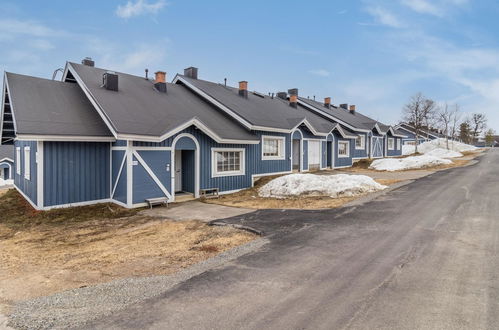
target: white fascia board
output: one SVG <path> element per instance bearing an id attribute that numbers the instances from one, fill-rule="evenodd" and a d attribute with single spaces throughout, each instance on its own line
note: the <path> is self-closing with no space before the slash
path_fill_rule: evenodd
<path id="1" fill-rule="evenodd" d="M 289 131 L 292 132 L 298 128 L 303 124 L 314 134 L 312 135 L 321 136 L 323 137 L 329 135 L 329 133 L 321 133 L 317 132 L 315 128 L 308 122 L 306 118 L 305 118 Z"/>
<path id="2" fill-rule="evenodd" d="M 14 140 L 25 141 L 55 141 L 78 142 L 113 142 L 117 140 L 113 137 L 86 136 L 75 136 L 53 135 L 44 135 L 22 134 L 17 134 L 16 139 Z"/>
<path id="3" fill-rule="evenodd" d="M 411 132 L 409 133 L 415 134 L 415 128 L 413 126 L 406 123 L 401 124 L 402 127 L 402 125 L 406 126 L 401 128 L 405 130 Z M 428 135 L 431 136 L 435 138 L 440 138 L 439 136 L 435 135 L 431 132 L 423 129 L 420 129 L 420 133 L 421 131 L 424 135 Z M 409 129 L 405 128 L 407 127 L 411 128 Z M 413 131 L 409 130 L 412 129 L 413 129 Z"/>
<path id="4" fill-rule="evenodd" d="M 6 157 L 7 158 L 0 159 L 0 163 L 1 162 L 7 161 L 14 162 L 14 160 L 10 158 Z"/>
<path id="5" fill-rule="evenodd" d="M 172 83 L 176 83 L 180 81 L 184 84 L 190 89 L 207 100 L 211 103 L 224 111 L 239 122 L 248 129 L 252 129 L 252 124 L 221 103 L 200 89 L 193 85 L 188 82 L 177 75 L 176 76 Z"/>
<path id="6" fill-rule="evenodd" d="M 353 130 L 360 132 L 369 132 L 369 130 L 358 128 L 355 127 L 341 120 L 336 117 L 322 111 L 310 105 L 309 104 L 298 99 L 298 103 L 307 108 L 315 112 L 325 116 Z"/>
<path id="7" fill-rule="evenodd" d="M 67 63 L 67 67 L 68 69 L 72 74 L 75 79 L 82 90 L 94 107 L 105 123 L 111 132 L 116 138 L 117 136 L 117 132 L 114 126 L 103 110 L 103 108 L 99 105 L 97 101 L 91 93 L 77 73 L 72 67 L 70 63 Z"/>
<path id="8" fill-rule="evenodd" d="M 343 130 L 340 125 L 339 127 L 339 125 L 335 127 L 331 132 L 335 130 L 337 130 L 343 138 L 348 139 L 356 139 L 357 137 L 358 136 L 347 135 Z"/>
<path id="9" fill-rule="evenodd" d="M 5 89 L 2 90 L 2 107 L 1 111 L 2 119 L 2 125 L 0 128 L 2 131 L 0 131 L 0 137 L 1 139 L 3 129 L 3 117 L 5 97 L 5 90 L 7 91 L 9 95 L 10 107 L 12 115 L 13 123 L 14 127 L 14 131 L 17 131 L 17 126 L 15 116 L 14 107 L 12 99 L 12 93 L 11 93 L 6 74 L 6 72 L 4 72 L 4 83 Z"/>
<path id="10" fill-rule="evenodd" d="M 218 143 L 223 144 L 259 144 L 260 140 L 244 140 L 228 139 L 224 139 L 220 137 L 197 118 L 194 118 L 190 120 L 170 131 L 158 137 L 151 136 L 147 136 L 131 134 L 118 134 L 117 139 L 122 140 L 129 140 L 147 142 L 154 142 L 159 143 L 172 136 L 193 125 L 199 128 L 200 130 Z"/>
<path id="11" fill-rule="evenodd" d="M 391 128 L 390 126 L 389 130 L 394 137 L 406 138 L 407 136 L 401 134 L 395 133 L 395 131 L 392 126 Z"/>

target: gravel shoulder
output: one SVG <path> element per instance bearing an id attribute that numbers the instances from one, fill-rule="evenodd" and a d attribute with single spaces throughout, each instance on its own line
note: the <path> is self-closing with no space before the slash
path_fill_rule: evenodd
<path id="1" fill-rule="evenodd" d="M 260 238 L 246 244 L 239 246 L 171 275 L 146 277 L 129 278 L 83 288 L 75 289 L 18 303 L 9 316 L 10 320 L 8 325 L 15 328 L 28 329 L 46 329 L 79 327 L 90 321 L 110 315 L 131 305 L 151 298 L 160 296 L 180 283 L 211 270 L 215 270 L 219 267 L 224 266 L 241 256 L 259 249 L 263 249 L 268 242 L 266 238 Z"/>

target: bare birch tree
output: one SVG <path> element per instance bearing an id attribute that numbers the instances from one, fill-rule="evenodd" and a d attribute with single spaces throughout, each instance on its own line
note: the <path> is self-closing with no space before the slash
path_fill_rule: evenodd
<path id="1" fill-rule="evenodd" d="M 453 115 L 453 111 L 449 109 L 448 103 L 444 103 L 446 104 L 440 108 L 437 114 L 438 118 L 439 125 L 442 130 L 446 140 L 446 148 L 449 149 L 449 129 L 452 121 Z"/>
<path id="2" fill-rule="evenodd" d="M 411 97 L 410 101 L 404 107 L 403 112 L 405 121 L 413 125 L 415 133 L 415 152 L 418 153 L 418 148 L 419 136 L 421 136 L 421 132 L 426 124 L 428 124 L 429 119 L 433 117 L 436 107 L 436 105 L 434 101 L 425 97 L 422 93 L 417 93 Z"/>

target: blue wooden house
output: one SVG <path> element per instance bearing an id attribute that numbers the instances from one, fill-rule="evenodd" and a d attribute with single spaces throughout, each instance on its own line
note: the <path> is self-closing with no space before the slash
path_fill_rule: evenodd
<path id="1" fill-rule="evenodd" d="M 0 179 L 7 180 L 12 180 L 14 164 L 14 154 L 13 147 L 8 145 L 0 145 Z"/>
<path id="2" fill-rule="evenodd" d="M 93 62 L 87 59 L 80 64 L 67 62 L 62 81 L 56 81 L 9 73 L 4 74 L 4 86 L 2 91 L 1 140 L 4 145 L 13 144 L 15 169 L 12 173 L 16 189 L 37 209 L 44 210 L 56 207 L 78 206 L 102 202 L 113 202 L 128 208 L 144 206 L 146 199 L 164 197 L 174 202 L 176 196 L 188 194 L 198 198 L 202 189 L 217 188 L 224 194 L 251 187 L 260 176 L 350 166 L 355 158 L 387 156 L 385 138 L 391 134 L 394 139 L 398 139 L 391 128 L 372 121 L 359 125 L 367 118 L 347 110 L 310 104 L 298 95 L 297 89 L 269 95 L 249 91 L 247 82 L 240 82 L 238 88 L 198 79 L 196 68 L 189 68 L 168 84 L 165 72 L 156 72 L 152 79 L 96 68 Z M 336 110 L 346 114 L 349 121 L 333 114 Z M 354 123 L 350 117 L 363 118 Z"/>
<path id="3" fill-rule="evenodd" d="M 402 139 L 402 145 L 416 145 L 416 134 L 414 126 L 407 123 L 401 123 L 393 128 L 398 132 L 406 136 L 406 137 Z M 444 136 L 438 133 L 425 129 L 420 129 L 418 136 L 418 140 L 417 144 L 421 144 L 421 143 L 439 138 L 443 138 Z"/>

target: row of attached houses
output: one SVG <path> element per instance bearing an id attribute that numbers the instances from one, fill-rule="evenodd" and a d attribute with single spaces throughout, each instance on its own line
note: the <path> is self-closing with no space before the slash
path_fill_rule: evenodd
<path id="1" fill-rule="evenodd" d="M 5 145 L 0 145 L 0 179 L 5 180 L 11 180 L 13 175 L 13 171 L 12 171 L 14 164 L 14 160 L 13 149 L 11 146 Z"/>
<path id="2" fill-rule="evenodd" d="M 400 123 L 393 128 L 402 135 L 406 135 L 402 140 L 403 145 L 416 145 L 416 130 L 412 124 L 406 123 Z M 446 136 L 439 133 L 426 129 L 420 129 L 418 134 L 417 141 L 417 145 L 422 143 L 440 138 L 444 138 Z"/>
<path id="3" fill-rule="evenodd" d="M 403 134 L 357 112 L 354 106 L 333 106 L 329 97 L 322 103 L 300 97 L 296 89 L 269 95 L 249 91 L 247 82 L 240 82 L 238 88 L 198 79 L 198 69 L 191 66 L 168 83 L 164 72 L 157 72 L 154 79 L 96 68 L 91 60 L 86 59 L 80 64 L 67 62 L 61 82 L 10 73 L 4 75 L 1 120 L 1 140 L 4 145 L 13 144 L 15 168 L 11 171 L 16 189 L 37 209 L 84 205 L 102 202 L 113 202 L 128 208 L 144 206 L 146 199 L 165 197 L 172 201 L 181 194 L 190 194 L 198 198 L 202 189 L 218 188 L 221 193 L 228 193 L 251 187 L 260 176 L 351 166 L 356 159 L 400 156 Z"/>

